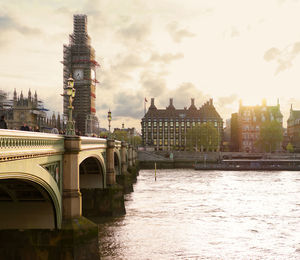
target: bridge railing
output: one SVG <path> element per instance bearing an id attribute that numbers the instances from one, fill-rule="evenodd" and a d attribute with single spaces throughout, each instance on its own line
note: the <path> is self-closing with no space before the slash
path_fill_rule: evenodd
<path id="1" fill-rule="evenodd" d="M 80 138 L 81 142 L 81 150 L 99 149 L 106 149 L 107 145 L 107 140 L 102 138 L 89 137 L 85 137 L 81 136 Z"/>
<path id="2" fill-rule="evenodd" d="M 115 140 L 115 148 L 120 149 L 121 149 L 121 141 Z"/>
<path id="3" fill-rule="evenodd" d="M 0 129 L 0 162 L 29 158 L 42 156 L 46 156 L 56 154 L 60 154 L 64 152 L 64 137 L 59 135 L 53 134 L 49 134 L 34 132 L 11 130 L 6 130 Z"/>

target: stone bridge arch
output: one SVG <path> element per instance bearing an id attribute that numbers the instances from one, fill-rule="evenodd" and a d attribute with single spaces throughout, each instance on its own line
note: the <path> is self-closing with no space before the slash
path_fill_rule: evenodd
<path id="1" fill-rule="evenodd" d="M 80 180 L 79 185 L 80 189 L 86 189 L 97 188 L 104 189 L 106 186 L 106 169 L 104 159 L 102 155 L 96 154 L 90 154 L 80 159 L 79 164 L 79 175 Z"/>
<path id="2" fill-rule="evenodd" d="M 121 155 L 119 150 L 118 149 L 114 149 L 114 166 L 115 174 L 117 175 L 121 175 Z"/>
<path id="3" fill-rule="evenodd" d="M 25 172 L 21 171 L 7 172 L 2 172 L 0 175 L 0 206 L 1 210 L 0 219 L 0 229 L 51 229 L 60 228 L 62 219 L 61 202 L 61 197 L 58 185 L 49 173 L 41 167 L 40 167 L 38 171 Z"/>

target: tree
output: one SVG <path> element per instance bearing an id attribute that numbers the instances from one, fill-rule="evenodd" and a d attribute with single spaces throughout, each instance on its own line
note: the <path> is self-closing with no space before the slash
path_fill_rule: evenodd
<path id="1" fill-rule="evenodd" d="M 113 133 L 115 139 L 118 140 L 128 142 L 129 138 L 129 135 L 127 131 L 117 130 Z"/>
<path id="2" fill-rule="evenodd" d="M 265 121 L 261 126 L 260 131 L 260 135 L 257 144 L 258 147 L 260 147 L 262 151 L 269 152 L 275 151 L 279 146 L 283 139 L 283 131 L 281 123 L 276 121 Z"/>
<path id="3" fill-rule="evenodd" d="M 293 145 L 290 143 L 288 143 L 287 147 L 286 145 L 286 149 L 289 153 L 293 153 L 294 151 Z"/>
<path id="4" fill-rule="evenodd" d="M 217 150 L 220 142 L 220 133 L 218 133 L 218 131 L 211 122 L 207 122 L 209 123 L 203 123 L 199 125 L 193 126 L 189 129 L 188 130 L 186 136 L 187 141 L 187 145 L 190 150 L 203 151 L 203 150 L 208 151 L 213 151 Z"/>

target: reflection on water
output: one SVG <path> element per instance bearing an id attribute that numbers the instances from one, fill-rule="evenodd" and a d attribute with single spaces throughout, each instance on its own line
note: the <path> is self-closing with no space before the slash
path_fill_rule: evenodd
<path id="1" fill-rule="evenodd" d="M 154 170 L 142 170 L 132 193 L 126 197 L 126 216 L 119 218 L 111 219 L 100 225 L 100 245 L 101 259 L 300 259 L 300 172 L 242 172 L 198 171 L 177 169 L 175 170 L 158 170 L 157 175 L 157 181 L 154 182 Z"/>

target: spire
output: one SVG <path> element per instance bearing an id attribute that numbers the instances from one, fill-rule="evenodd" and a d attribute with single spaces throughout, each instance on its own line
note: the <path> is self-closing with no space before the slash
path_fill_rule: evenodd
<path id="1" fill-rule="evenodd" d="M 29 88 L 28 95 L 28 101 L 31 101 L 31 90 Z"/>
<path id="2" fill-rule="evenodd" d="M 60 115 L 59 111 L 58 113 L 57 120 L 57 125 L 56 123 L 58 130 L 61 130 Z"/>
<path id="3" fill-rule="evenodd" d="M 14 91 L 13 95 L 15 95 L 13 97 L 14 101 L 17 101 L 17 93 L 15 88 Z"/>
<path id="4" fill-rule="evenodd" d="M 291 104 L 290 110 L 292 113 L 293 109 L 293 105 Z"/>
<path id="5" fill-rule="evenodd" d="M 23 94 L 21 90 L 20 99 L 21 100 L 23 100 Z"/>

